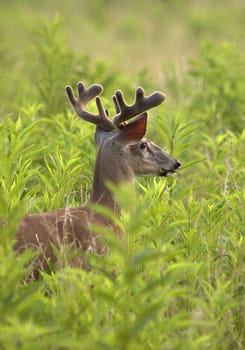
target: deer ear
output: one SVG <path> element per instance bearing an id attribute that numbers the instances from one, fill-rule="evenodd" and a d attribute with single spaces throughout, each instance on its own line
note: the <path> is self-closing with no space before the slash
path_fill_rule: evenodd
<path id="1" fill-rule="evenodd" d="M 128 124 L 121 129 L 119 135 L 119 140 L 127 144 L 133 144 L 139 142 L 144 136 L 146 132 L 147 122 L 147 113 L 144 113 L 138 117 Z"/>

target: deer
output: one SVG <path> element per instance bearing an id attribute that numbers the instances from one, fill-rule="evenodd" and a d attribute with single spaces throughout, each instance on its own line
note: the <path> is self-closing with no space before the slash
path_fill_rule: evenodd
<path id="1" fill-rule="evenodd" d="M 95 125 L 94 139 L 98 149 L 95 163 L 92 190 L 88 204 L 83 206 L 62 208 L 39 214 L 31 214 L 24 216 L 17 229 L 15 246 L 15 250 L 20 253 L 29 248 L 37 250 L 37 256 L 34 270 L 46 270 L 57 263 L 57 255 L 55 251 L 67 246 L 82 252 L 92 252 L 99 255 L 104 255 L 107 251 L 107 246 L 102 234 L 94 229 L 94 225 L 101 225 L 110 229 L 120 241 L 124 242 L 125 234 L 113 220 L 98 213 L 93 208 L 93 204 L 103 206 L 112 211 L 120 218 L 121 210 L 108 183 L 112 183 L 116 188 L 125 183 L 133 183 L 136 176 L 168 176 L 177 172 L 180 162 L 151 141 L 145 138 L 147 124 L 148 110 L 161 104 L 165 99 L 165 94 L 157 91 L 146 97 L 143 88 L 137 88 L 135 94 L 135 101 L 131 106 L 126 103 L 122 91 L 117 90 L 112 98 L 116 114 L 111 119 L 108 112 L 103 106 L 100 96 L 103 90 L 103 86 L 99 84 L 93 84 L 86 88 L 84 82 L 78 82 L 76 97 L 71 86 L 66 87 L 67 96 L 77 115 L 83 120 Z M 89 269 L 83 257 L 75 257 L 71 263 L 75 267 Z M 87 106 L 95 98 L 97 113 L 88 112 Z"/>

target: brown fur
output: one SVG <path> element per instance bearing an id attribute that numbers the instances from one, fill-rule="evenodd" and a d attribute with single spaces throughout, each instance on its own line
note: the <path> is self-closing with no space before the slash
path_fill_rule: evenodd
<path id="1" fill-rule="evenodd" d="M 24 217 L 17 231 L 15 248 L 18 254 L 28 248 L 41 251 L 34 263 L 35 266 L 44 270 L 48 270 L 57 263 L 57 257 L 53 247 L 54 245 L 59 251 L 63 251 L 63 255 L 60 256 L 59 263 L 64 264 L 69 261 L 73 267 L 81 267 L 88 269 L 84 256 L 79 255 L 79 251 L 88 252 L 104 255 L 107 250 L 106 244 L 98 233 L 94 232 L 93 225 L 99 226 L 104 225 L 116 233 L 119 239 L 123 239 L 123 235 L 121 231 L 113 222 L 94 212 L 90 209 L 86 207 L 76 207 L 72 208 L 64 208 L 40 214 L 32 215 L 28 215 Z M 77 253 L 70 262 L 69 258 L 69 251 L 76 249 Z"/>

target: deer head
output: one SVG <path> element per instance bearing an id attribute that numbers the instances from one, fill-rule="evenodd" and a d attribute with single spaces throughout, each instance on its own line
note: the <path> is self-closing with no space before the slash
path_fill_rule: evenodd
<path id="1" fill-rule="evenodd" d="M 142 176 L 167 176 L 176 172 L 180 165 L 179 162 L 151 141 L 145 138 L 147 123 L 147 115 L 146 111 L 162 103 L 165 99 L 165 95 L 160 92 L 156 92 L 145 98 L 144 91 L 141 87 L 136 89 L 136 93 L 135 102 L 131 105 L 127 105 L 122 92 L 117 90 L 113 97 L 113 101 L 115 108 L 115 114 L 113 118 L 109 119 L 108 113 L 103 107 L 100 97 L 99 96 L 103 90 L 102 86 L 97 84 L 92 85 L 86 89 L 83 83 L 79 82 L 77 86 L 77 96 L 76 98 L 71 87 L 67 85 L 66 89 L 68 97 L 74 109 L 79 117 L 96 125 L 95 140 L 99 148 L 96 161 L 94 179 L 94 185 L 92 199 L 97 201 L 105 195 L 106 191 L 104 184 L 105 179 L 118 183 L 129 181 L 135 176 L 139 175 Z M 95 98 L 98 114 L 89 113 L 85 108 L 89 101 Z M 128 120 L 135 117 L 129 124 Z"/>

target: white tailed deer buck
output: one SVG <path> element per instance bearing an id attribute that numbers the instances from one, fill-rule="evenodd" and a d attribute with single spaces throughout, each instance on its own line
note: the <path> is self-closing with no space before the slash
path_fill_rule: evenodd
<path id="1" fill-rule="evenodd" d="M 162 103 L 166 96 L 160 92 L 155 92 L 148 97 L 144 97 L 144 91 L 141 87 L 136 90 L 135 104 L 127 105 L 121 91 L 116 91 L 113 100 L 116 112 L 113 118 L 109 119 L 107 111 L 103 107 L 101 100 L 98 96 L 103 90 L 102 85 L 94 84 L 86 89 L 83 83 L 79 82 L 77 86 L 77 98 L 73 93 L 72 87 L 67 86 L 66 91 L 71 104 L 79 117 L 96 125 L 95 136 L 95 141 L 98 147 L 98 151 L 95 166 L 92 192 L 90 202 L 102 205 L 112 210 L 120 216 L 120 209 L 111 192 L 106 185 L 108 181 L 116 185 L 127 182 L 132 182 L 136 175 L 163 176 L 175 173 L 180 166 L 179 162 L 152 142 L 144 138 L 147 124 L 147 115 L 146 111 Z M 70 208 L 64 208 L 36 215 L 28 215 L 23 218 L 17 231 L 16 250 L 20 252 L 27 248 L 39 249 L 40 254 L 36 261 L 37 267 L 47 269 L 51 264 L 55 264 L 57 259 L 54 251 L 71 245 L 79 251 L 92 251 L 103 255 L 106 251 L 106 245 L 102 237 L 91 229 L 92 224 L 109 226 L 122 241 L 123 233 L 112 221 L 93 211 L 89 205 Z M 96 97 L 98 114 L 89 113 L 85 108 L 87 104 Z M 86 264 L 79 258 L 72 261 L 73 266 L 86 268 Z M 129 123 L 127 121 L 134 117 L 138 117 Z"/>

